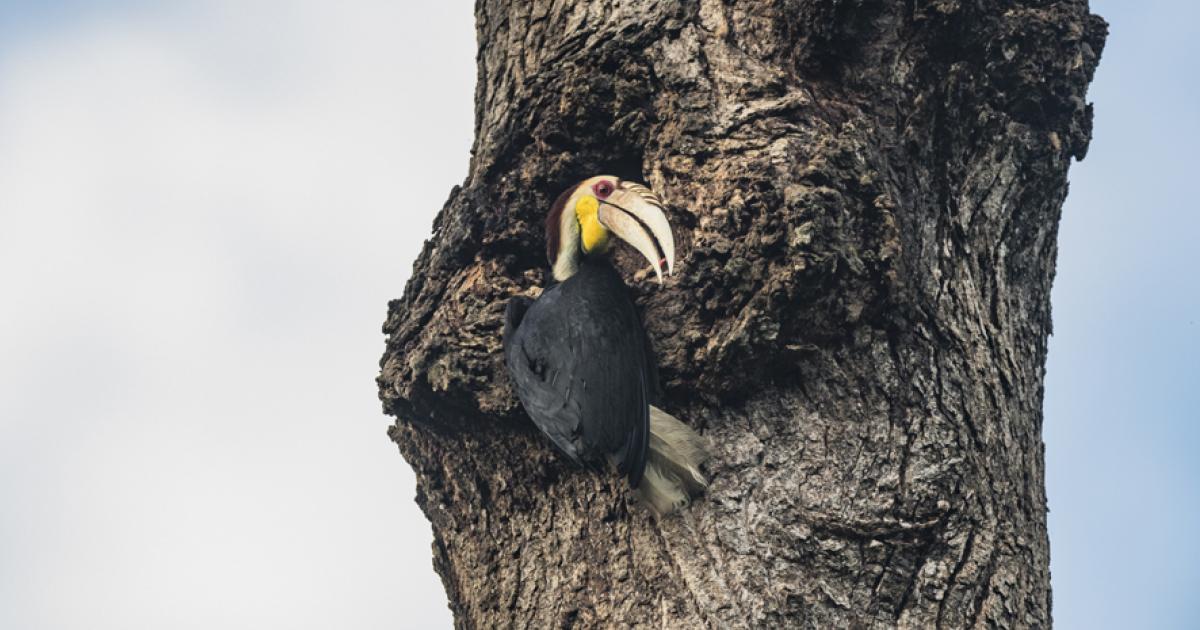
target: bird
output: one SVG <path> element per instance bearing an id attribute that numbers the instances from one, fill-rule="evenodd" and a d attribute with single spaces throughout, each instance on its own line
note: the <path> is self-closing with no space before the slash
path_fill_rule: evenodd
<path id="1" fill-rule="evenodd" d="M 502 345 L 508 373 L 521 404 L 539 430 L 571 461 L 595 472 L 623 475 L 637 496 L 659 517 L 685 508 L 709 486 L 700 466 L 710 457 L 706 441 L 683 422 L 650 403 L 658 387 L 657 365 L 647 334 L 626 284 L 606 256 L 617 238 L 631 246 L 649 262 L 660 284 L 674 272 L 675 241 L 660 198 L 645 185 L 606 174 L 585 179 L 557 196 L 546 219 L 546 249 L 553 281 L 536 299 L 515 295 L 506 306 Z"/>

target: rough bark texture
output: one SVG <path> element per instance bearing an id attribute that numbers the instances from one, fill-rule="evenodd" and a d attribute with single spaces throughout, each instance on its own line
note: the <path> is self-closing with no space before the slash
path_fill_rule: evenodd
<path id="1" fill-rule="evenodd" d="M 442 209 L 402 298 L 391 303 L 379 386 L 386 411 L 398 418 L 390 434 L 418 474 L 418 502 L 434 526 L 434 558 L 459 626 L 467 628 L 581 626 L 884 628 L 1049 626 L 1051 607 L 1041 431 L 1044 366 L 1058 223 L 1070 160 L 1085 155 L 1092 114 L 1084 99 L 1107 29 L 1082 0 L 787 0 L 670 2 L 651 0 L 481 0 L 476 8 L 479 43 L 475 143 L 469 175 Z M 716 447 L 711 494 L 682 515 L 657 522 L 630 499 L 623 481 L 574 470 L 538 435 L 517 404 L 503 369 L 499 338 L 505 302 L 512 293 L 534 294 L 546 279 L 541 222 L 555 194 L 581 178 L 603 172 L 647 182 L 668 202 L 680 250 L 676 276 L 660 289 L 630 256 L 620 257 L 660 358 L 664 408 L 703 431 Z"/>

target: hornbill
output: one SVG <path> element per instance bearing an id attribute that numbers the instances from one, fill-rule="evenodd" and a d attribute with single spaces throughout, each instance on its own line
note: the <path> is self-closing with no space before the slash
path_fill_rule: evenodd
<path id="1" fill-rule="evenodd" d="M 664 272 L 673 273 L 675 240 L 659 199 L 648 187 L 611 176 L 594 176 L 563 192 L 554 203 L 546 222 L 547 253 L 555 282 L 535 300 L 517 295 L 507 305 L 503 344 L 507 366 L 521 403 L 539 429 L 571 460 L 597 471 L 609 466 L 628 478 L 629 485 L 659 515 L 683 508 L 708 485 L 699 468 L 707 455 L 703 439 L 680 421 L 650 404 L 658 386 L 655 360 L 647 336 L 625 283 L 604 257 L 615 234 L 648 259 L 661 285 Z"/>

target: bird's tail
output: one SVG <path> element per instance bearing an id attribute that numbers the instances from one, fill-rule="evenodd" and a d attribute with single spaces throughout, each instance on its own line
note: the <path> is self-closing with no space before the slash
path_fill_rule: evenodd
<path id="1" fill-rule="evenodd" d="M 659 515 L 665 515 L 688 506 L 692 498 L 700 495 L 707 489 L 708 483 L 699 467 L 709 456 L 706 440 L 674 417 L 651 405 L 650 410 L 650 437 L 647 462 L 644 475 L 638 488 L 638 495 Z"/>

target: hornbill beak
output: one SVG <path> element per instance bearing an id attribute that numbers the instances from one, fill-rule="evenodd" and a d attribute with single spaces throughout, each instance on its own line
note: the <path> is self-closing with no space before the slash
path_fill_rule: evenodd
<path id="1" fill-rule="evenodd" d="M 663 283 L 663 271 L 673 273 L 675 250 L 674 238 L 668 221 L 664 213 L 662 201 L 646 186 L 633 182 L 622 181 L 608 197 L 599 201 L 598 220 L 608 229 L 640 252 L 651 264 L 660 283 Z"/>

